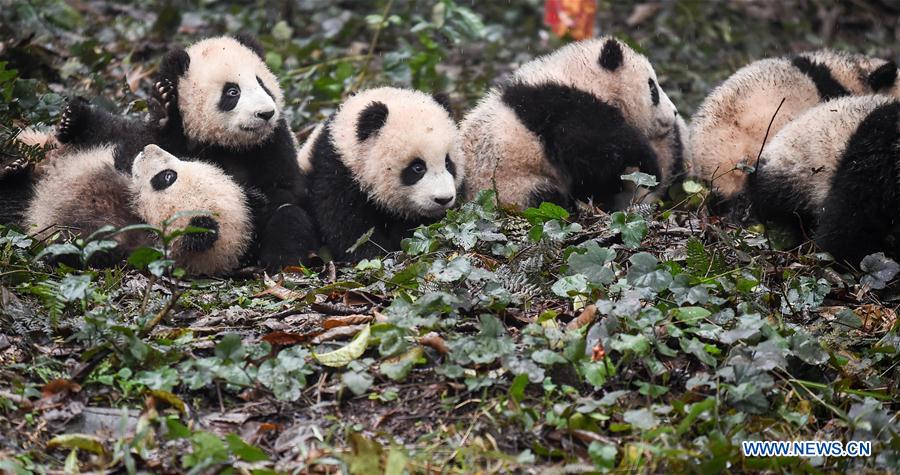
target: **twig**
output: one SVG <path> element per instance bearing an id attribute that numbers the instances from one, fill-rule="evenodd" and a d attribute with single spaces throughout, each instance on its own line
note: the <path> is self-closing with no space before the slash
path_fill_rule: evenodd
<path id="1" fill-rule="evenodd" d="M 780 102 L 776 110 L 771 118 L 769 123 L 758 153 L 754 167 L 753 173 L 755 174 L 758 168 L 758 164 L 765 145 L 770 132 L 772 126 L 777 115 L 786 99 L 784 96 Z"/>
<path id="2" fill-rule="evenodd" d="M 393 0 L 388 0 L 382 12 L 381 19 L 377 26 L 365 58 L 365 62 L 362 69 L 353 85 L 348 92 L 352 93 L 357 91 L 364 81 L 365 77 L 368 73 L 381 32 L 387 23 L 388 14 L 393 4 Z"/>

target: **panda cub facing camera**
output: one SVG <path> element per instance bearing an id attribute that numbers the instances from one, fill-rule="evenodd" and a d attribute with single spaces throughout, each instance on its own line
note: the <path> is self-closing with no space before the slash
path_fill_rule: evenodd
<path id="1" fill-rule="evenodd" d="M 311 220 L 301 206 L 305 202 L 307 185 L 297 163 L 297 142 L 283 115 L 283 93 L 275 76 L 265 64 L 263 48 L 255 39 L 244 35 L 206 38 L 185 48 L 173 48 L 162 60 L 153 103 L 159 105 L 148 121 L 112 114 L 77 100 L 70 102 L 63 114 L 57 136 L 62 143 L 75 148 L 114 144 L 116 168 L 127 173 L 132 172 L 132 160 L 147 144 L 156 144 L 177 156 L 189 156 L 218 166 L 255 199 L 252 203 L 254 244 L 251 254 L 263 265 L 273 270 L 303 260 L 307 250 L 296 246 L 299 241 L 285 236 L 300 236 L 303 242 L 315 241 Z"/>
<path id="2" fill-rule="evenodd" d="M 880 251 L 900 258 L 900 236 L 896 227 L 900 222 L 900 100 L 889 96 L 850 96 L 833 100 L 810 109 L 785 126 L 764 149 L 757 171 L 749 177 L 748 190 L 755 216 L 765 224 L 774 224 L 811 236 L 820 248 L 830 253 L 839 261 L 855 266 L 867 255 Z"/>
<path id="3" fill-rule="evenodd" d="M 458 147 L 458 131 L 447 104 L 422 92 L 388 87 L 381 87 L 360 92 L 346 100 L 334 114 L 314 131 L 299 154 L 300 166 L 307 171 L 310 185 L 309 207 L 323 243 L 337 260 L 368 258 L 400 249 L 400 240 L 411 235 L 415 227 L 436 221 L 456 203 L 463 186 L 465 165 Z M 352 252 L 347 251 L 371 228 L 373 233 L 369 241 Z"/>
<path id="4" fill-rule="evenodd" d="M 119 228 L 136 224 L 148 224 L 161 229 L 165 222 L 179 213 L 186 213 L 168 224 L 169 231 L 190 226 L 206 229 L 208 232 L 183 234 L 172 241 L 171 256 L 191 274 L 221 274 L 237 267 L 247 251 L 251 240 L 251 217 L 243 190 L 217 167 L 201 162 L 183 161 L 154 145 L 148 145 L 134 160 L 133 173 L 129 175 L 114 168 L 114 148 L 107 146 L 67 152 L 54 159 L 35 187 L 35 193 L 26 212 L 25 225 L 37 233 L 38 238 L 49 238 L 58 233 L 73 238 L 85 238 L 104 226 Z M 119 263 L 135 249 L 145 246 L 158 246 L 155 235 L 143 230 L 132 230 L 103 237 L 117 242 L 116 249 L 95 254 L 87 264 L 92 267 L 107 267 Z"/>
<path id="5" fill-rule="evenodd" d="M 648 60 L 617 39 L 607 37 L 570 44 L 548 55 L 524 64 L 503 83 L 490 91 L 461 123 L 462 147 L 468 167 L 467 186 L 471 198 L 480 190 L 496 188 L 501 201 L 523 208 L 549 201 L 571 208 L 574 200 L 592 200 L 602 207 L 613 208 L 618 194 L 626 190 L 620 176 L 632 168 L 656 176 L 660 182 L 667 182 L 679 170 L 681 155 L 670 142 L 684 122 L 678 122 L 676 108 L 658 84 L 656 74 Z M 661 163 L 652 143 L 669 152 L 665 156 L 667 163 Z"/>

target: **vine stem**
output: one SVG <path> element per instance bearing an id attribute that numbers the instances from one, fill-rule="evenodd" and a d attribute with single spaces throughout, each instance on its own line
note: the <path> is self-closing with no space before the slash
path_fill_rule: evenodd
<path id="1" fill-rule="evenodd" d="M 376 28 L 367 53 L 365 56 L 365 61 L 361 70 L 349 92 L 354 93 L 361 87 L 366 77 L 373 58 L 375 49 L 379 40 L 382 31 L 387 23 L 388 14 L 392 7 L 394 0 L 388 0 L 382 12 L 381 19 Z"/>

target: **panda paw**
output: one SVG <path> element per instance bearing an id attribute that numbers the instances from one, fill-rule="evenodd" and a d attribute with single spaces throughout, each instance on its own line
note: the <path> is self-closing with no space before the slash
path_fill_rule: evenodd
<path id="1" fill-rule="evenodd" d="M 56 137 L 62 143 L 70 143 L 74 142 L 83 126 L 83 120 L 89 112 L 89 105 L 82 99 L 76 98 L 69 101 L 63 110 L 57 128 Z"/>
<path id="2" fill-rule="evenodd" d="M 10 177 L 16 176 L 29 171 L 32 167 L 32 163 L 23 157 L 12 161 L 10 163 L 4 164 L 0 170 L 0 180 Z"/>
<path id="3" fill-rule="evenodd" d="M 162 107 L 161 114 L 159 118 L 159 122 L 160 126 L 164 126 L 170 117 L 177 112 L 177 95 L 175 85 L 167 78 L 163 78 L 154 84 L 154 98 Z"/>

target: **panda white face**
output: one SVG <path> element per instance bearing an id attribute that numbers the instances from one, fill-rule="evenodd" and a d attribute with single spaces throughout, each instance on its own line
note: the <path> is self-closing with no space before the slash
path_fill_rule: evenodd
<path id="1" fill-rule="evenodd" d="M 421 92 L 394 88 L 378 88 L 362 92 L 344 102 L 330 125 L 334 145 L 350 171 L 372 200 L 391 213 L 407 218 L 437 218 L 456 204 L 457 192 L 463 180 L 464 166 L 458 142 L 458 130 L 448 111 L 428 95 Z"/>
<path id="2" fill-rule="evenodd" d="M 190 60 L 184 75 L 178 81 L 179 106 L 186 136 L 199 142 L 220 144 L 237 149 L 255 145 L 270 137 L 277 125 L 281 113 L 283 98 L 276 79 L 257 52 L 250 49 L 234 38 L 222 37 L 200 41 L 185 50 Z"/>
<path id="3" fill-rule="evenodd" d="M 428 160 L 418 157 L 413 158 L 400 174 L 400 184 L 409 190 L 404 194 L 409 197 L 409 208 L 412 213 L 427 217 L 439 217 L 455 204 L 456 198 L 455 165 L 448 154 L 442 159 L 438 156 L 432 156 Z"/>
<path id="4" fill-rule="evenodd" d="M 159 228 L 167 220 L 180 213 L 188 213 L 172 222 L 170 231 L 190 226 L 206 229 L 210 232 L 185 234 L 173 242 L 173 256 L 192 273 L 212 274 L 233 268 L 249 245 L 251 232 L 250 215 L 242 189 L 220 169 L 208 163 L 183 161 L 151 143 L 134 159 L 131 185 L 135 211 L 147 223 Z"/>

